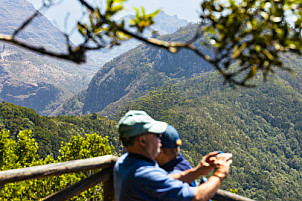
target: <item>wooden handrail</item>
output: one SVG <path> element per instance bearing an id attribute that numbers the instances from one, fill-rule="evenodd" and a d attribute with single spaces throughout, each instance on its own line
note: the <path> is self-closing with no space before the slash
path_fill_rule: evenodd
<path id="1" fill-rule="evenodd" d="M 103 182 L 104 197 L 104 201 L 114 201 L 113 180 L 113 176 L 112 169 L 118 157 L 110 155 L 86 159 L 76 160 L 59 163 L 37 166 L 30 167 L 19 169 L 8 170 L 0 172 L 0 186 L 9 183 L 26 180 L 60 175 L 62 174 L 71 173 L 90 170 L 97 169 L 102 169 L 102 170 L 74 184 L 43 199 L 43 201 L 62 201 L 67 200 L 96 185 Z M 254 200 L 223 190 L 219 189 L 213 198 L 218 201 L 254 201 Z"/>
<path id="2" fill-rule="evenodd" d="M 118 157 L 110 155 L 105 155 L 107 156 L 102 156 L 98 157 L 85 159 L 69 161 L 60 163 L 48 164 L 47 165 L 35 166 L 19 169 L 8 170 L 0 172 L 0 185 L 13 182 L 45 177 L 54 176 L 64 174 L 90 170 L 109 167 L 114 165 Z"/>
<path id="3" fill-rule="evenodd" d="M 212 199 L 219 201 L 256 201 L 236 194 L 232 193 L 231 192 L 219 189 L 218 190 Z"/>

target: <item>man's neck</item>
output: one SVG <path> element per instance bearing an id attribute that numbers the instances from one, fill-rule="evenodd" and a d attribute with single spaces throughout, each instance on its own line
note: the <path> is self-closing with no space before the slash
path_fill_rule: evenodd
<path id="1" fill-rule="evenodd" d="M 126 148 L 127 152 L 135 154 L 140 155 L 148 159 L 153 161 L 154 160 L 156 159 L 151 158 L 146 152 L 145 150 L 140 148 L 130 146 Z"/>
<path id="2" fill-rule="evenodd" d="M 155 161 L 148 158 L 140 154 L 139 154 L 128 152 L 128 157 L 132 157 L 138 159 L 139 160 L 143 160 L 149 162 L 153 164 L 155 164 Z"/>
<path id="3" fill-rule="evenodd" d="M 156 160 L 160 166 L 162 166 L 166 164 L 172 160 L 174 159 L 172 158 L 167 154 L 165 154 L 161 149 L 161 152 L 156 159 Z"/>

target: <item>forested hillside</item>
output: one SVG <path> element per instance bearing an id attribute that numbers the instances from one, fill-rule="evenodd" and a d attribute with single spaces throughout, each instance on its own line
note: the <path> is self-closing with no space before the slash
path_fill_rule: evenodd
<path id="1" fill-rule="evenodd" d="M 32 130 L 32 135 L 39 145 L 38 154 L 43 157 L 50 155 L 57 157 L 58 155 L 62 140 L 67 143 L 72 136 L 77 135 L 83 136 L 86 134 L 96 133 L 103 137 L 107 136 L 112 144 L 118 148 L 117 140 L 116 122 L 96 114 L 81 116 L 70 116 L 48 117 L 38 115 L 34 110 L 9 103 L 2 102 L 0 105 L 0 129 L 10 130 L 10 136 L 12 139 L 16 139 L 19 132 L 25 129 Z"/>
<path id="2" fill-rule="evenodd" d="M 257 80 L 259 87 L 255 89 L 249 89 L 241 88 L 235 89 L 221 85 L 222 81 L 217 73 L 210 72 L 187 80 L 177 86 L 169 85 L 151 92 L 147 96 L 142 97 L 120 110 L 115 119 L 119 119 L 122 114 L 130 109 L 141 109 L 146 111 L 156 119 L 165 121 L 176 127 L 180 134 L 183 141 L 181 148 L 186 158 L 193 164 L 197 164 L 203 154 L 216 150 L 233 153 L 233 163 L 229 177 L 225 180 L 222 189 L 238 189 L 240 194 L 258 200 L 302 200 L 301 190 L 302 186 L 302 150 L 301 146 L 302 132 L 302 96 L 289 83 L 277 77 L 273 78 L 267 83 L 262 83 L 261 78 Z"/>

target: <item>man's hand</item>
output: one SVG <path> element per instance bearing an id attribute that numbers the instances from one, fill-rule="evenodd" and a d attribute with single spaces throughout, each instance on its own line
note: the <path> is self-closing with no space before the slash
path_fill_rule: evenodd
<path id="1" fill-rule="evenodd" d="M 216 156 L 219 155 L 219 152 L 217 151 L 213 152 L 211 152 L 203 157 L 202 158 L 198 165 L 198 170 L 199 168 L 200 175 L 207 175 L 210 171 L 212 169 L 215 167 L 214 163 L 216 159 Z"/>
<path id="2" fill-rule="evenodd" d="M 215 168 L 215 172 L 214 172 L 213 176 L 216 176 L 222 179 L 223 179 L 228 176 L 230 166 L 232 162 L 231 157 L 232 159 L 232 154 L 228 153 L 224 153 L 222 154 L 218 154 L 213 162 Z"/>
<path id="3" fill-rule="evenodd" d="M 193 201 L 201 201 L 208 200 L 213 197 L 219 188 L 224 178 L 228 175 L 230 166 L 232 162 L 231 157 L 232 159 L 232 154 L 228 153 L 223 153 L 219 154 L 218 151 L 216 152 L 212 152 L 207 155 L 203 157 L 198 166 L 200 166 L 200 171 L 203 171 L 203 173 L 207 173 L 213 168 L 215 169 L 214 174 L 210 177 L 209 178 L 207 182 L 203 183 L 196 187 L 195 194 Z"/>

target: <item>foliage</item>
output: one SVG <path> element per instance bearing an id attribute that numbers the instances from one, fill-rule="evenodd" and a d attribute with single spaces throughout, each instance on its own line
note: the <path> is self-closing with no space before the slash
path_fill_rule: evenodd
<path id="1" fill-rule="evenodd" d="M 42 157 L 49 155 L 53 156 L 56 160 L 57 156 L 58 158 L 61 141 L 67 142 L 73 136 L 97 133 L 103 137 L 108 136 L 112 145 L 118 147 L 118 140 L 116 136 L 116 122 L 110 120 L 97 114 L 93 114 L 84 116 L 69 116 L 47 117 L 38 115 L 34 110 L 9 103 L 0 103 L 0 128 L 8 130 L 11 132 L 10 138 L 16 141 L 19 131 L 26 129 L 28 130 L 32 130 L 32 137 L 36 140 L 39 145 L 38 154 Z"/>
<path id="2" fill-rule="evenodd" d="M 63 162 L 64 161 L 89 158 L 110 154 L 111 154 L 111 150 L 115 150 L 113 146 L 108 146 L 108 135 L 104 138 L 101 137 L 95 133 L 94 134 L 90 134 L 85 136 L 85 138 L 82 137 L 78 135 L 79 136 L 72 136 L 72 137 L 69 142 L 64 145 L 63 141 L 61 147 L 60 151 L 60 155 L 58 158 L 58 160 Z"/>
<path id="3" fill-rule="evenodd" d="M 0 140 L 1 148 L 1 170 L 4 170 L 16 168 L 20 168 L 27 167 L 34 161 L 40 157 L 36 154 L 38 147 L 38 145 L 32 137 L 31 135 L 32 133 L 31 131 L 25 130 L 19 133 L 16 141 L 8 138 L 10 133 L 11 132 L 7 131 L 2 130 L 0 133 L 0 137 L 1 141 Z"/>
<path id="4" fill-rule="evenodd" d="M 60 155 L 57 161 L 50 155 L 41 160 L 37 154 L 38 145 L 32 137 L 31 135 L 31 131 L 25 130 L 20 132 L 16 141 L 8 138 L 9 136 L 9 131 L 2 130 L 0 133 L 0 140 L 1 150 L 0 148 L 1 165 L 0 170 L 4 170 L 21 168 L 47 164 L 87 158 L 105 155 L 112 154 L 113 147 L 108 142 L 108 137 L 104 138 L 96 134 L 88 134 L 84 137 L 76 136 L 72 136 L 70 142 L 64 144 L 63 141 L 60 151 Z M 0 198 L 7 200 L 37 200 L 43 198 L 72 184 L 92 174 L 97 171 L 88 171 L 90 172 L 74 173 L 42 179 L 37 179 L 25 181 L 6 184 L 0 188 Z M 71 199 L 72 200 L 88 200 L 86 199 L 98 200 L 102 200 L 102 190 L 101 186 L 96 186 Z"/>
<path id="5" fill-rule="evenodd" d="M 201 4 L 202 11 L 201 18 L 204 22 L 206 26 L 203 27 L 203 33 L 212 33 L 210 42 L 215 48 L 217 64 L 223 66 L 222 70 L 227 79 L 231 79 L 239 74 L 245 74 L 244 78 L 239 78 L 243 84 L 250 79 L 255 77 L 257 71 L 262 71 L 266 79 L 268 74 L 274 72 L 273 68 L 278 67 L 284 70 L 293 70 L 283 65 L 279 52 L 290 51 L 301 55 L 302 44 L 301 39 L 302 18 L 301 3 L 297 1 L 286 1 L 288 0 L 276 1 L 259 0 L 257 1 L 243 0 L 237 1 L 231 0 L 227 1 L 207 0 Z M 234 71 L 228 71 L 230 66 L 236 61 L 239 61 L 239 68 Z M 288 22 L 289 18 L 295 20 L 291 26 Z"/>

